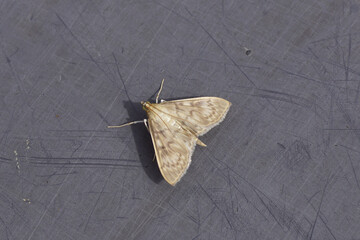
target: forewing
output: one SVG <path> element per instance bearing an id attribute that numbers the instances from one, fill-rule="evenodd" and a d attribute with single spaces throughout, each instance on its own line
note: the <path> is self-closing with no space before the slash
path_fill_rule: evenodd
<path id="1" fill-rule="evenodd" d="M 170 117 L 157 111 L 148 111 L 148 125 L 155 151 L 157 162 L 161 172 L 164 178 L 169 184 L 174 185 L 178 182 L 185 173 L 191 162 L 191 157 L 195 147 L 197 138 L 190 132 L 184 129 L 174 120 Z"/>
<path id="2" fill-rule="evenodd" d="M 163 113 L 169 115 L 180 123 L 185 126 L 197 136 L 202 135 L 209 131 L 212 128 L 220 123 L 225 117 L 232 103 L 224 99 L 216 97 L 200 97 L 198 98 L 194 98 L 163 102 L 154 106 Z"/>

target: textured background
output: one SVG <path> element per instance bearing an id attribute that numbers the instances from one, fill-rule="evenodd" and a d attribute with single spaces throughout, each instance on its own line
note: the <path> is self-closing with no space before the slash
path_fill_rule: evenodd
<path id="1" fill-rule="evenodd" d="M 239 239 L 360 239 L 360 64 L 360 6 L 357 0 L 341 1 L 337 0 L 301 1 L 290 0 L 202 1 L 143 0 L 109 1 L 4 0 L 0 5 L 0 239 Z M 105 127 L 146 117 L 139 103 L 143 100 L 153 100 L 162 78 L 166 78 L 162 99 L 202 96 L 219 96 L 234 103 L 225 121 L 202 138 L 208 148 L 197 147 L 187 174 L 176 187 L 169 186 L 162 178 L 153 157 L 151 140 L 145 127 L 141 124 L 121 129 L 112 130 Z M 253 50 L 250 56 L 246 54 L 246 48 Z"/>

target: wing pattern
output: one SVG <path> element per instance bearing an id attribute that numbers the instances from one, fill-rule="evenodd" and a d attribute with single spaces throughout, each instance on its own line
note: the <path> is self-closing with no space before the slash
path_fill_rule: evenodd
<path id="1" fill-rule="evenodd" d="M 197 98 L 193 98 L 171 101 L 161 103 L 156 105 L 156 108 L 162 112 L 169 115 L 174 118 L 194 132 L 197 136 L 201 136 L 207 132 L 212 128 L 217 125 L 223 120 L 231 105 L 231 103 L 224 99 L 216 97 L 201 97 Z"/>
<path id="2" fill-rule="evenodd" d="M 161 172 L 166 181 L 172 185 L 175 185 L 185 173 L 189 166 L 191 161 L 191 156 L 195 147 L 197 139 L 192 133 L 181 128 L 181 126 L 167 116 L 158 115 L 157 113 L 151 112 L 148 117 L 149 129 L 152 139 L 158 164 Z"/>
<path id="3" fill-rule="evenodd" d="M 149 129 L 152 139 L 158 164 L 161 172 L 166 181 L 172 185 L 176 184 L 186 172 L 191 162 L 191 157 L 197 142 L 199 143 L 198 136 L 203 135 L 223 120 L 230 107 L 231 103 L 221 98 L 213 97 L 203 97 L 199 98 L 195 98 L 171 101 L 155 104 L 153 102 L 147 110 L 148 117 Z"/>

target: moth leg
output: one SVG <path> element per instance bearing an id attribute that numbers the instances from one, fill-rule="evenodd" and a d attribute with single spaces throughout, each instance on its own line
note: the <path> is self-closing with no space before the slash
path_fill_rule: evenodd
<path id="1" fill-rule="evenodd" d="M 156 157 L 155 153 L 152 161 L 154 162 L 156 158 Z"/>
<path id="2" fill-rule="evenodd" d="M 143 120 L 144 124 L 149 132 L 151 132 L 149 130 L 148 123 L 147 119 L 145 119 Z"/>
<path id="3" fill-rule="evenodd" d="M 163 79 L 161 83 L 160 88 L 157 94 L 156 99 L 156 103 L 158 103 L 158 99 L 163 87 L 164 79 Z"/>

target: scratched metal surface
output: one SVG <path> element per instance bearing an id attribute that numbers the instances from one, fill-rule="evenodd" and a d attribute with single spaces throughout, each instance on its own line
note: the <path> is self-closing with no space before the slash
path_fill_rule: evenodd
<path id="1" fill-rule="evenodd" d="M 36 1 L 22 0 L 18 1 L 2 1 L 0 5 L 0 36 L 1 40 L 0 65 L 0 124 L 0 239 L 264 239 L 360 239 L 360 116 L 359 112 L 360 66 L 359 4 L 356 0 L 344 1 L 260 1 L 144 1 Z M 218 96 L 229 100 L 234 104 L 224 122 L 201 138 L 208 148 L 197 147 L 187 174 L 175 188 L 163 181 L 153 157 L 152 144 L 146 128 L 141 124 L 117 130 L 107 130 L 107 126 L 145 118 L 139 100 L 153 100 L 162 78 L 166 78 L 162 99 L 173 99 L 198 96 Z M 251 50 L 251 55 L 246 54 L 246 48 Z"/>

